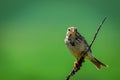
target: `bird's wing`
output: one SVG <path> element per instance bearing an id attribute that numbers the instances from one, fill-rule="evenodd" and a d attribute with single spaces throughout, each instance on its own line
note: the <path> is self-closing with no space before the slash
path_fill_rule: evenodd
<path id="1" fill-rule="evenodd" d="M 89 46 L 86 40 L 85 39 L 84 37 L 84 42 L 86 45 L 86 51 L 89 47 Z M 91 54 L 92 52 L 92 50 L 90 49 Z"/>
<path id="2" fill-rule="evenodd" d="M 83 41 L 86 47 L 86 51 L 87 50 L 89 46 L 86 40 L 81 34 L 77 32 L 77 35 L 79 39 Z M 90 48 L 90 52 L 93 52 L 91 50 Z"/>

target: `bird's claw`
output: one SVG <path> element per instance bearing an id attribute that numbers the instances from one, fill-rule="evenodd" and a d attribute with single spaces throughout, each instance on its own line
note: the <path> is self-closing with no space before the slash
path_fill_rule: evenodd
<path id="1" fill-rule="evenodd" d="M 78 61 L 75 61 L 74 64 L 74 69 L 76 72 L 79 68 L 79 64 Z"/>

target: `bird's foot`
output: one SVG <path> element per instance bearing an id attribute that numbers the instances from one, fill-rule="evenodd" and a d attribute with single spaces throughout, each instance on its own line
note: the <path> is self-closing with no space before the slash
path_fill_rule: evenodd
<path id="1" fill-rule="evenodd" d="M 74 69 L 76 72 L 79 68 L 79 64 L 78 61 L 75 61 L 74 64 Z"/>

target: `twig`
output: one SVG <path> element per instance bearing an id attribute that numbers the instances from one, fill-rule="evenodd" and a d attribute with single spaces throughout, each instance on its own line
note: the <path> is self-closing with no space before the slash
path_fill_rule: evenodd
<path id="1" fill-rule="evenodd" d="M 71 76 L 72 76 L 79 70 L 80 70 L 81 65 L 82 67 L 82 62 L 84 62 L 84 57 L 80 57 L 82 58 L 78 61 L 79 65 L 77 65 L 77 69 L 76 71 L 73 67 L 73 69 L 70 73 L 66 78 L 66 80 L 69 80 Z"/>
<path id="2" fill-rule="evenodd" d="M 89 46 L 88 50 L 86 51 L 88 52 L 93 44 L 95 40 L 100 29 L 107 18 L 106 16 L 102 21 L 97 30 L 91 43 Z"/>
<path id="3" fill-rule="evenodd" d="M 81 54 L 83 54 L 80 60 L 78 61 L 79 65 L 77 65 L 77 69 L 76 71 L 73 67 L 73 69 L 70 73 L 66 78 L 66 80 L 69 80 L 71 76 L 72 76 L 79 70 L 82 65 L 83 61 L 84 63 L 84 57 L 85 59 L 84 55 L 91 49 L 91 47 L 93 44 L 95 40 L 100 29 L 107 18 L 106 16 L 102 21 L 97 30 L 93 38 L 93 39 L 90 44 L 87 50 L 82 52 Z"/>

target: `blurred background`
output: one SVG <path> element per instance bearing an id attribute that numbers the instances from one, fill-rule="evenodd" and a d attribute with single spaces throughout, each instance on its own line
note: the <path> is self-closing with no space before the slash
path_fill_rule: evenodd
<path id="1" fill-rule="evenodd" d="M 101 61 L 109 65 L 109 68 L 102 68 L 99 72 L 92 63 L 87 60 L 83 64 L 80 71 L 70 79 L 73 80 L 119 80 L 120 78 L 119 74 L 120 72 L 120 67 L 119 58 L 120 54 L 119 50 L 120 46 L 120 23 L 120 1 L 116 0 L 79 0 L 24 0 L 0 0 L 0 80 L 65 80 L 66 77 L 73 68 L 73 66 L 75 59 L 70 53 L 64 43 L 65 34 L 68 27 L 73 26 L 77 27 L 79 31 L 87 40 L 89 44 L 93 38 L 95 32 L 103 18 L 107 15 L 107 19 L 104 24 L 100 31 L 94 44 L 92 47 L 92 51 L 95 56 Z"/>

